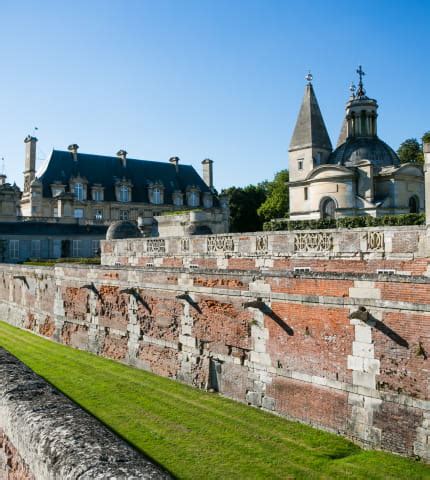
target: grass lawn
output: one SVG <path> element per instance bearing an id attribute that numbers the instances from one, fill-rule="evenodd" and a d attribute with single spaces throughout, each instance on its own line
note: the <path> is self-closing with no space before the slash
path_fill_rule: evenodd
<path id="1" fill-rule="evenodd" d="M 422 463 L 386 453 L 363 450 L 343 438 L 302 425 L 191 387 L 84 352 L 60 345 L 0 322 L 0 346 L 6 349 L 141 451 L 147 454 L 178 478 L 199 479 L 385 479 L 430 479 L 430 468 Z"/>

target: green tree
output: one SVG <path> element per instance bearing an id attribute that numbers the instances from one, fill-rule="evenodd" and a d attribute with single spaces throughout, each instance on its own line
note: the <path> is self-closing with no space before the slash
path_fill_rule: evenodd
<path id="1" fill-rule="evenodd" d="M 422 137 L 422 142 L 425 143 L 423 142 L 427 143 L 430 143 L 430 131 L 426 131 Z"/>
<path id="2" fill-rule="evenodd" d="M 287 169 L 277 172 L 273 181 L 268 183 L 267 190 L 267 197 L 263 204 L 259 208 L 257 212 L 263 221 L 268 221 L 277 218 L 283 218 L 287 216 L 289 211 L 289 188 L 288 190 L 289 173 Z"/>
<path id="3" fill-rule="evenodd" d="M 397 153 L 400 159 L 401 163 L 423 163 L 424 160 L 422 151 L 422 147 L 416 138 L 409 138 L 402 143 L 397 151 Z"/>
<path id="4" fill-rule="evenodd" d="M 263 220 L 258 216 L 257 211 L 261 204 L 265 201 L 267 194 L 267 182 L 263 182 L 257 185 L 249 185 L 243 188 L 239 187 L 231 187 L 222 191 L 222 194 L 226 194 L 229 196 L 230 218 L 230 231 L 235 232 L 245 232 L 262 231 Z"/>

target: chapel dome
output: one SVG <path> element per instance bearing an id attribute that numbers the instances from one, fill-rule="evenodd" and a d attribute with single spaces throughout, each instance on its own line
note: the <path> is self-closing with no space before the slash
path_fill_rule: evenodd
<path id="1" fill-rule="evenodd" d="M 373 137 L 350 137 L 333 151 L 329 156 L 328 163 L 346 166 L 355 166 L 363 160 L 369 160 L 375 167 L 400 166 L 400 161 L 395 151 L 378 137 Z"/>
<path id="2" fill-rule="evenodd" d="M 107 240 L 123 239 L 134 238 L 138 238 L 142 236 L 140 230 L 135 222 L 123 220 L 124 221 L 116 221 L 111 224 L 108 229 L 106 235 Z"/>

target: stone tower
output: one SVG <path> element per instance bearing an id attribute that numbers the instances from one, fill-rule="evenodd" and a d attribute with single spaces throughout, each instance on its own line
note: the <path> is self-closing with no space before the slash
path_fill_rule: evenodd
<path id="1" fill-rule="evenodd" d="M 310 194 L 309 190 L 305 183 L 308 175 L 317 167 L 326 163 L 332 150 L 332 146 L 312 85 L 312 75 L 308 74 L 306 78 L 308 82 L 305 88 L 305 92 L 289 148 L 289 171 L 290 213 L 291 217 L 300 219 L 303 212 L 309 208 Z"/>
<path id="2" fill-rule="evenodd" d="M 290 181 L 294 182 L 302 180 L 317 166 L 325 163 L 332 150 L 332 146 L 312 85 L 312 76 L 310 73 L 306 78 L 308 82 L 305 88 L 304 96 L 290 144 L 289 149 L 289 161 Z"/>
<path id="3" fill-rule="evenodd" d="M 36 144 L 38 140 L 37 138 L 29 135 L 25 138 L 24 142 L 26 146 L 25 149 L 25 159 L 24 182 L 24 193 L 28 193 L 30 190 L 30 183 L 34 180 L 36 171 Z"/>

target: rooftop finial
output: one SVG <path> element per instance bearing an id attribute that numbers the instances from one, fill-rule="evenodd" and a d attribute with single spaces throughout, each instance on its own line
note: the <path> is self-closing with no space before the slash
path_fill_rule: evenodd
<path id="1" fill-rule="evenodd" d="M 365 96 L 366 92 L 363 85 L 363 76 L 365 76 L 365 72 L 363 70 L 361 64 L 358 69 L 355 71 L 358 73 L 359 77 L 359 82 L 358 86 L 357 95 L 358 97 L 362 97 Z"/>
<path id="2" fill-rule="evenodd" d="M 308 74 L 305 77 L 306 81 L 307 79 L 308 84 L 312 84 L 311 83 L 313 79 L 313 76 L 310 70 L 309 70 Z"/>
<path id="3" fill-rule="evenodd" d="M 351 97 L 354 98 L 355 98 L 355 95 L 356 87 L 354 83 L 355 82 L 351 82 L 351 84 L 349 88 L 349 89 L 351 93 Z"/>

